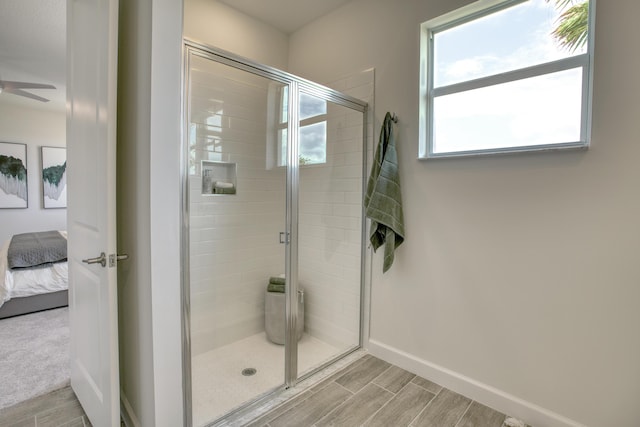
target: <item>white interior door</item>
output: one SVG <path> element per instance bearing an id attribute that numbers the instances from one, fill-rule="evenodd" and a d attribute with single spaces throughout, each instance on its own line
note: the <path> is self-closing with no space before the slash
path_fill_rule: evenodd
<path id="1" fill-rule="evenodd" d="M 67 0 L 67 108 L 68 196 L 69 282 L 70 286 L 69 301 L 71 340 L 71 385 L 93 426 L 119 426 L 119 397 L 117 291 L 116 265 L 108 260 L 116 252 L 115 187 L 116 146 L 117 21 L 118 13 L 118 0 Z M 100 262 L 101 253 L 106 258 L 104 263 Z M 93 263 L 82 262 L 94 257 Z"/>

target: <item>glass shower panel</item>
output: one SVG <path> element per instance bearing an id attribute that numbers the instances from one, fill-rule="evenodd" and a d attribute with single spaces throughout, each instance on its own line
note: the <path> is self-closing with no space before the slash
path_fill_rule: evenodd
<path id="1" fill-rule="evenodd" d="M 272 343 L 265 334 L 265 304 L 271 304 L 272 323 L 285 325 L 284 292 L 266 297 L 270 278 L 281 278 L 285 271 L 285 245 L 280 243 L 279 234 L 285 230 L 286 170 L 279 154 L 283 148 L 279 135 L 286 129 L 286 107 L 283 103 L 284 84 L 190 53 L 188 60 L 188 75 L 187 108 L 188 112 L 189 232 L 189 267 L 192 418 L 194 427 L 204 425 L 284 383 L 284 347 Z M 277 309 L 280 296 L 282 309 Z"/>
<path id="2" fill-rule="evenodd" d="M 299 157 L 298 289 L 304 294 L 304 324 L 305 334 L 298 345 L 298 372 L 301 376 L 328 361 L 353 349 L 360 346 L 363 173 L 363 113 L 311 94 L 300 92 Z"/>

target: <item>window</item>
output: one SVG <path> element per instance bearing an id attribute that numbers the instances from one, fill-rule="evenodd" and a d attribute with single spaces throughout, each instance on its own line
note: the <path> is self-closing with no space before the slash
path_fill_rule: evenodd
<path id="1" fill-rule="evenodd" d="M 422 24 L 421 61 L 420 158 L 431 158 L 565 148 L 588 147 L 590 114 L 593 23 L 591 0 L 480 0 L 464 8 Z"/>
<path id="2" fill-rule="evenodd" d="M 326 163 L 327 118 L 327 101 L 302 92 L 300 92 L 299 113 L 299 165 L 306 165 Z M 287 131 L 288 119 L 287 115 L 288 107 L 288 88 L 284 87 L 282 91 L 280 118 L 278 128 L 278 138 L 279 142 L 278 153 L 278 165 L 283 167 L 286 163 Z"/>

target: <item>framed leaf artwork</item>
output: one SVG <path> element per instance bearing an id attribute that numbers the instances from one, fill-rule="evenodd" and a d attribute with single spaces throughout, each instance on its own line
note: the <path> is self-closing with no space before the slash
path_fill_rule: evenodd
<path id="1" fill-rule="evenodd" d="M 17 208 L 28 208 L 27 172 L 27 144 L 4 142 L 0 142 L 0 208 L 4 209 Z"/>
<path id="2" fill-rule="evenodd" d="M 56 208 L 67 208 L 66 163 L 66 148 L 60 147 L 47 147 L 43 146 L 41 155 L 42 163 L 43 201 L 43 206 L 45 209 Z"/>

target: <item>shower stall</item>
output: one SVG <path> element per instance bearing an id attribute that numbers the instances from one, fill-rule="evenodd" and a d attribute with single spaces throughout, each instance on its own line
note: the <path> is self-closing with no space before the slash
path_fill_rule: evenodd
<path id="1" fill-rule="evenodd" d="M 362 201 L 366 165 L 365 132 L 365 102 L 275 69 L 187 40 L 184 46 L 184 114 L 183 283 L 184 363 L 186 423 L 195 426 L 209 425 L 300 381 L 360 347 L 362 343 L 364 272 L 365 257 Z"/>

